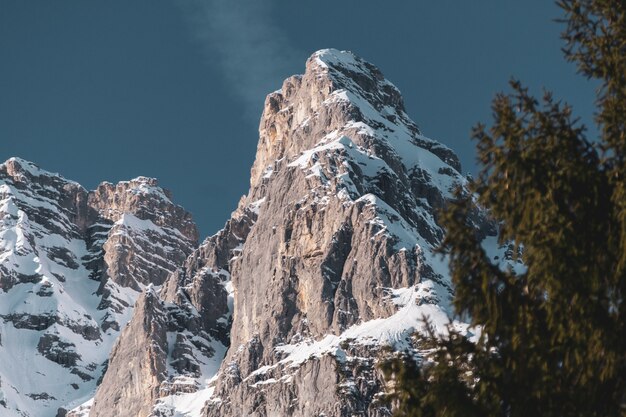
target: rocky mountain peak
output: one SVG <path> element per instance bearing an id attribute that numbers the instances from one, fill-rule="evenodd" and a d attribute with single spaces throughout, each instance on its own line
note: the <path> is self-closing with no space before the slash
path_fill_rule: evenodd
<path id="1" fill-rule="evenodd" d="M 402 96 L 399 90 L 389 81 L 385 78 L 383 74 L 377 67 L 348 51 L 341 51 L 334 49 L 324 49 L 316 52 L 307 60 L 306 71 L 315 73 L 320 77 L 332 79 L 335 90 L 343 89 L 359 95 L 371 105 L 382 110 L 383 106 L 388 106 L 399 114 L 403 114 L 405 110 Z"/>
<path id="2" fill-rule="evenodd" d="M 198 231 L 189 213 L 171 201 L 171 191 L 159 187 L 157 179 L 145 177 L 138 177 L 129 181 L 122 181 L 115 184 L 108 182 L 101 183 L 89 196 L 89 203 L 102 217 L 112 220 L 118 220 L 123 213 L 133 213 L 142 220 L 149 220 L 158 226 L 174 226 L 179 232 L 196 245 L 198 238 Z"/>
<path id="3" fill-rule="evenodd" d="M 157 179 L 143 176 L 140 176 L 128 181 L 121 181 L 116 184 L 113 184 L 109 182 L 102 182 L 98 188 L 115 189 L 119 192 L 127 192 L 136 195 L 140 195 L 148 198 L 159 199 L 171 203 L 172 196 L 170 191 L 160 187 Z"/>
<path id="4" fill-rule="evenodd" d="M 343 136 L 349 137 L 359 146 L 377 154 L 392 153 L 402 156 L 399 162 L 404 163 L 406 169 L 412 169 L 420 158 L 419 152 L 428 151 L 459 174 L 461 169 L 458 157 L 447 147 L 422 135 L 418 127 L 405 112 L 401 94 L 395 86 L 385 78 L 378 68 L 349 52 L 330 49 L 315 52 L 307 61 L 304 74 L 291 77 L 285 80 L 281 89 L 267 96 L 259 130 L 260 136 L 256 157 L 251 176 L 251 188 L 255 188 L 263 177 L 271 174 L 282 163 L 289 163 L 294 158 L 318 145 L 329 143 Z"/>
<path id="5" fill-rule="evenodd" d="M 158 187 L 156 180 L 144 177 L 116 184 L 104 183 L 91 193 L 77 183 L 41 169 L 35 164 L 19 158 L 11 158 L 0 166 L 0 416 L 56 416 L 58 409 L 71 408 L 91 397 L 106 365 L 109 352 L 121 329 L 131 317 L 134 305 L 143 288 L 152 284 L 161 285 L 185 260 L 197 245 L 198 234 L 190 214 L 172 202 L 167 192 Z M 37 372 L 24 372 L 25 362 Z"/>
<path id="6" fill-rule="evenodd" d="M 384 408 L 371 400 L 382 384 L 373 365 L 379 347 L 387 345 L 395 348 L 411 346 L 411 334 L 420 327 L 422 313 L 435 318 L 440 329 L 447 320 L 451 290 L 445 263 L 434 253 L 444 234 L 438 223 L 438 212 L 453 195 L 454 188 L 466 186 L 457 156 L 445 145 L 424 136 L 405 111 L 400 92 L 376 67 L 350 53 L 330 49 L 318 51 L 307 60 L 304 74 L 286 78 L 281 89 L 267 96 L 260 126 L 256 160 L 252 169 L 250 192 L 241 204 L 257 207 L 257 217 L 238 254 L 231 259 L 230 268 L 234 293 L 234 307 L 230 346 L 213 394 L 204 411 L 206 416 L 255 415 L 385 415 Z M 351 390 L 310 389 L 309 381 L 335 381 L 344 378 L 353 384 Z M 285 398 L 282 381 L 289 381 L 289 398 Z M 363 375 L 354 375 L 352 366 L 360 367 Z"/>

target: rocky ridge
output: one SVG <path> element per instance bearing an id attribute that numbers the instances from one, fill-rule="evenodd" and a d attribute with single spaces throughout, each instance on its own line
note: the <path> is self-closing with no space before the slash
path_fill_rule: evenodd
<path id="1" fill-rule="evenodd" d="M 87 191 L 82 186 L 18 158 L 11 158 L 0 166 L 0 414 L 10 416 L 55 416 L 91 397 L 105 370 L 110 350 L 121 329 L 131 317 L 133 304 L 147 285 L 160 285 L 187 257 L 197 244 L 197 232 L 189 214 L 171 201 L 169 193 L 158 187 L 156 180 L 143 177 L 116 184 L 103 183 L 94 191 Z M 33 371 L 24 373 L 25 365 Z"/>

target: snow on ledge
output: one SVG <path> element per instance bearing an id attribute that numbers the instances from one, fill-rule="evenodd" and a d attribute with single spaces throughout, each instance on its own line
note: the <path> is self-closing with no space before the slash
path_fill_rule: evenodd
<path id="1" fill-rule="evenodd" d="M 316 341 L 309 340 L 293 344 L 278 346 L 275 350 L 287 356 L 275 364 L 262 367 L 250 374 L 245 380 L 252 380 L 255 376 L 262 375 L 277 367 L 297 368 L 311 358 L 320 358 L 326 355 L 331 355 L 341 360 L 345 355 L 341 346 L 345 342 L 368 346 L 389 346 L 398 351 L 402 351 L 410 348 L 410 338 L 415 332 L 426 335 L 426 320 L 433 327 L 437 335 L 444 336 L 448 333 L 448 325 L 467 334 L 469 325 L 449 318 L 449 314 L 436 304 L 419 304 L 422 287 L 433 285 L 429 279 L 421 283 L 411 287 L 391 290 L 394 302 L 399 308 L 396 313 L 386 318 L 371 320 L 352 326 L 339 335 L 327 335 L 323 339 Z"/>

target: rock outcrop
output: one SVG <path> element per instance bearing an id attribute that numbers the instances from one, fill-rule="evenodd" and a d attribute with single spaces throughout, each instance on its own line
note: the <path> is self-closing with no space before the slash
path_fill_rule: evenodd
<path id="1" fill-rule="evenodd" d="M 123 360 L 111 361 L 105 374 L 101 387 L 97 392 L 91 414 L 113 416 L 146 416 L 151 412 L 154 402 L 159 396 L 159 391 L 163 376 L 166 372 L 167 342 L 167 325 L 162 303 L 151 286 L 149 287 L 139 299 L 135 307 L 133 317 L 121 333 L 111 352 L 112 358 L 123 358 Z M 124 389 L 120 389 L 109 381 L 124 381 Z M 146 401 L 139 401 L 142 397 Z"/>

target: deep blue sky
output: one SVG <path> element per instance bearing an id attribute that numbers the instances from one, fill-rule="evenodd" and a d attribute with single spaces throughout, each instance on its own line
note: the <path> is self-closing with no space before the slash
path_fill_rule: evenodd
<path id="1" fill-rule="evenodd" d="M 545 86 L 574 105 L 575 112 L 589 123 L 593 109 L 593 87 L 561 58 L 560 25 L 552 21 L 561 13 L 549 0 L 516 1 L 510 0 L 457 1 L 289 0 L 180 0 L 37 1 L 0 0 L 0 161 L 17 155 L 93 189 L 101 180 L 116 181 L 143 175 L 157 177 L 162 185 L 173 190 L 175 200 L 193 213 L 203 236 L 217 232 L 246 190 L 256 147 L 258 121 L 265 94 L 279 88 L 284 77 L 303 71 L 305 59 L 315 50 L 328 47 L 351 50 L 380 67 L 385 74 L 404 94 L 407 110 L 426 135 L 440 140 L 457 151 L 467 172 L 475 172 L 473 143 L 469 139 L 470 128 L 478 121 L 490 122 L 490 101 L 497 91 L 506 90 L 509 77 L 519 77 L 537 93 Z"/>

